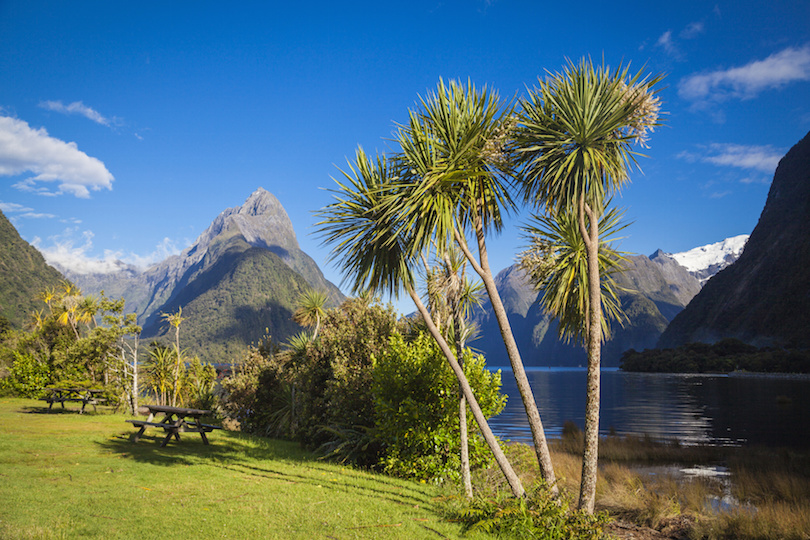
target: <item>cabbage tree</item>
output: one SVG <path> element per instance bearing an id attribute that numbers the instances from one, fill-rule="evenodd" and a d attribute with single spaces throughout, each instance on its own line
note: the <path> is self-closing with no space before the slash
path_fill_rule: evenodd
<path id="1" fill-rule="evenodd" d="M 434 242 L 440 252 L 454 242 L 480 277 L 488 294 L 506 349 L 531 430 L 533 443 L 542 475 L 556 495 L 556 479 L 541 419 L 503 303 L 497 290 L 488 259 L 487 237 L 502 230 L 504 216 L 516 208 L 510 193 L 513 169 L 509 142 L 514 123 L 511 105 L 500 100 L 498 93 L 485 88 L 480 90 L 470 83 L 463 85 L 452 81 L 447 85 L 441 80 L 436 91 L 421 100 L 417 111 L 410 111 L 409 121 L 400 127 L 394 139 L 401 149 L 396 158 L 402 193 L 394 210 L 404 217 L 401 225 L 413 238 L 410 249 L 422 250 Z M 469 237 L 474 242 L 477 258 L 468 244 Z"/>
<path id="2" fill-rule="evenodd" d="M 594 507 L 598 453 L 602 308 L 599 263 L 599 219 L 605 212 L 605 205 L 629 180 L 629 171 L 636 162 L 635 144 L 645 142 L 647 134 L 657 125 L 660 107 L 655 88 L 661 76 L 645 77 L 641 71 L 632 75 L 627 66 L 612 70 L 608 67 L 594 65 L 589 58 L 576 63 L 570 62 L 561 72 L 550 74 L 520 102 L 519 121 L 515 139 L 521 170 L 521 191 L 526 201 L 556 215 L 569 212 L 574 216 L 585 247 L 588 282 L 587 325 L 584 330 L 588 355 L 585 439 L 579 507 L 591 513 Z"/>
<path id="3" fill-rule="evenodd" d="M 512 468 L 488 424 L 457 359 L 416 291 L 414 270 L 421 254 L 416 244 L 413 230 L 402 226 L 403 217 L 393 209 L 401 198 L 400 187 L 392 175 L 386 157 L 379 156 L 373 161 L 359 148 L 354 163 L 350 163 L 350 172 L 343 172 L 344 182 L 336 181 L 338 187 L 332 190 L 336 201 L 319 211 L 321 221 L 317 224 L 326 244 L 333 244 L 332 257 L 339 258 L 341 267 L 351 284 L 353 292 L 371 291 L 396 297 L 404 289 L 413 301 L 456 376 L 476 422 L 515 496 L 521 497 L 526 493 L 519 478 Z"/>

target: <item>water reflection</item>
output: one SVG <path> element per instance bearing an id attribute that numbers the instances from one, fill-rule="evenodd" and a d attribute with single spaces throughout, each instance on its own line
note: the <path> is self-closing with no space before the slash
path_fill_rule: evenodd
<path id="1" fill-rule="evenodd" d="M 615 369 L 602 370 L 601 433 L 648 435 L 656 439 L 675 438 L 686 444 L 700 443 L 722 445 L 810 446 L 810 380 L 801 380 L 754 377 L 750 378 L 718 375 L 686 375 L 625 373 Z M 527 368 L 527 374 L 533 389 L 547 436 L 551 438 L 560 438 L 564 421 L 572 420 L 583 428 L 585 404 L 585 370 L 581 368 Z M 511 370 L 503 369 L 503 390 L 510 398 L 503 413 L 491 421 L 492 430 L 500 436 L 516 441 L 531 442 L 531 436 L 522 405 Z"/>

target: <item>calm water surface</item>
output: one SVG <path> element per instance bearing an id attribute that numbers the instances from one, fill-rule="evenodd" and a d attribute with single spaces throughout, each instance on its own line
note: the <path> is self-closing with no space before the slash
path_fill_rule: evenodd
<path id="1" fill-rule="evenodd" d="M 675 438 L 686 444 L 747 445 L 786 446 L 810 448 L 810 379 L 803 379 L 709 375 L 657 374 L 626 373 L 615 369 L 604 369 L 602 373 L 601 433 L 648 435 L 656 439 Z M 564 421 L 572 420 L 582 428 L 584 424 L 586 372 L 584 368 L 527 368 L 527 374 L 537 402 L 547 437 L 559 439 Z M 530 443 L 531 436 L 523 407 L 511 370 L 502 368 L 503 391 L 509 397 L 506 409 L 490 422 L 493 431 L 503 438 Z"/>

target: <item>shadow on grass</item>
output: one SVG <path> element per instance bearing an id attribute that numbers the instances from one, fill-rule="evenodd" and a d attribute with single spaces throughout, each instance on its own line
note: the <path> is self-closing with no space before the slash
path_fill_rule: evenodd
<path id="1" fill-rule="evenodd" d="M 82 416 L 89 415 L 94 415 L 109 414 L 109 411 L 101 410 L 93 410 L 91 405 L 82 412 L 81 411 L 81 405 L 72 408 L 68 407 L 63 408 L 59 405 L 49 409 L 47 405 L 42 406 L 24 406 L 19 409 L 19 411 L 25 414 L 67 414 L 74 415 L 81 414 Z"/>
<path id="2" fill-rule="evenodd" d="M 96 443 L 104 451 L 117 454 L 123 458 L 165 467 L 188 466 L 208 466 L 227 470 L 236 474 L 247 475 L 261 480 L 297 484 L 376 499 L 384 499 L 397 504 L 430 508 L 434 506 L 433 495 L 425 486 L 366 473 L 349 467 L 342 468 L 327 464 L 301 449 L 296 443 L 258 438 L 233 432 L 218 433 L 213 437 L 209 434 L 210 445 L 204 445 L 196 433 L 181 434 L 181 441 L 172 440 L 165 448 L 159 446 L 165 436 L 157 432 L 153 435 L 144 434 L 137 444 L 131 440 L 134 432 L 117 435 Z"/>

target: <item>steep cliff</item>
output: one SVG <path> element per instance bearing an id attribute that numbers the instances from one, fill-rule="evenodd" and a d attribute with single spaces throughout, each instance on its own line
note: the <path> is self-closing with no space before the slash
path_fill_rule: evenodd
<path id="1" fill-rule="evenodd" d="M 659 340 L 659 347 L 674 347 L 689 342 L 712 343 L 727 337 L 737 338 L 751 344 L 810 348 L 810 220 L 810 133 L 783 157 L 776 170 L 762 214 L 739 259 L 712 278 L 686 308 L 671 323 Z"/>

